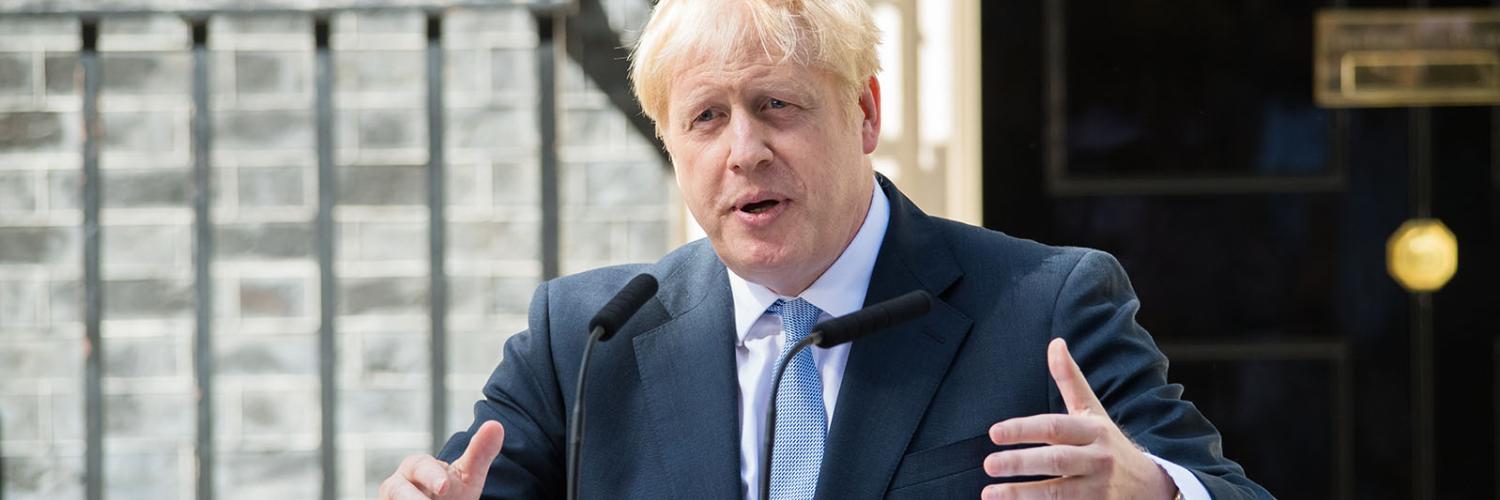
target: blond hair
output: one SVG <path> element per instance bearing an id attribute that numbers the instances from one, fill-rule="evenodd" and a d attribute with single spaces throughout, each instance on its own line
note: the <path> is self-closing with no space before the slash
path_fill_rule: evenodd
<path id="1" fill-rule="evenodd" d="M 798 64 L 827 70 L 837 79 L 850 104 L 854 103 L 869 78 L 880 70 L 876 47 L 879 42 L 879 33 L 866 0 L 660 0 L 632 52 L 630 79 L 645 114 L 654 121 L 660 136 L 668 107 L 667 96 L 672 79 L 686 64 L 705 60 L 710 63 L 724 63 L 737 55 L 739 45 L 746 40 L 756 40 L 769 61 Z"/>

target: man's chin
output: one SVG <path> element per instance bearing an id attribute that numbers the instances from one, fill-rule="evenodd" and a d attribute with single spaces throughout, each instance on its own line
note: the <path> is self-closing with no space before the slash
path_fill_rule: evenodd
<path id="1" fill-rule="evenodd" d="M 750 279 L 755 276 L 763 276 L 785 270 L 790 258 L 787 246 L 754 240 L 731 240 L 714 244 L 716 251 L 727 266 L 741 276 Z"/>

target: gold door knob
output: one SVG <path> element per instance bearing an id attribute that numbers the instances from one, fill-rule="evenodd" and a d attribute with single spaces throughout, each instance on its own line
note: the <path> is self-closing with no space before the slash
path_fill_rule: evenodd
<path id="1" fill-rule="evenodd" d="M 1442 288 L 1456 273 L 1458 263 L 1456 238 L 1453 232 L 1438 219 L 1412 219 L 1405 222 L 1392 234 L 1387 243 L 1387 265 L 1389 274 L 1409 292 L 1434 292 Z"/>

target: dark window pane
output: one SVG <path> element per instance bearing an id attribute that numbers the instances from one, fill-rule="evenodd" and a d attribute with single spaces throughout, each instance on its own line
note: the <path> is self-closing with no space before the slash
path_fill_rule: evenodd
<path id="1" fill-rule="evenodd" d="M 1275 176 L 1319 175 L 1329 172 L 1332 114 L 1312 103 L 1312 17 L 1319 3 L 1287 0 L 1235 0 L 1227 2 L 1174 2 L 1165 0 L 1089 3 L 1075 1 L 1068 3 L 1064 20 L 1067 75 L 1065 79 L 1067 172 L 1073 176 L 1185 177 L 1230 175 Z"/>

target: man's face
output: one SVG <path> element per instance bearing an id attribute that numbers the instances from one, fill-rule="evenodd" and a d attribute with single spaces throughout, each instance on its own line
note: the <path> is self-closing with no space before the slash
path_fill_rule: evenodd
<path id="1" fill-rule="evenodd" d="M 859 228 L 866 213 L 874 185 L 872 169 L 866 155 L 875 149 L 879 124 L 878 83 L 872 77 L 856 103 L 827 70 L 770 60 L 756 43 L 725 63 L 689 65 L 677 74 L 668 92 L 669 106 L 662 121 L 664 142 L 673 160 L 677 179 L 688 207 L 725 263 L 739 275 L 787 296 L 800 293 L 837 259 Z"/>

